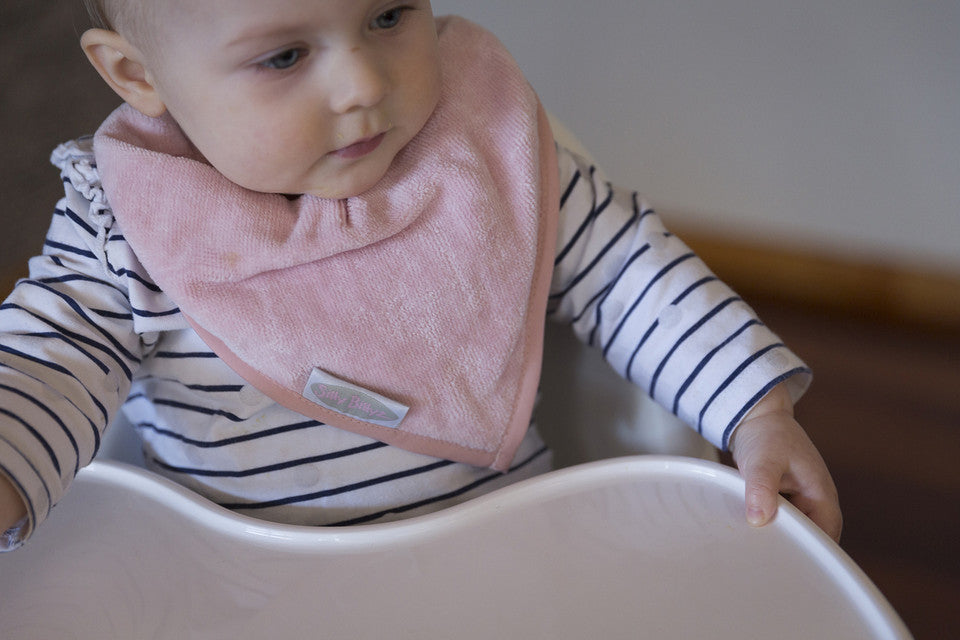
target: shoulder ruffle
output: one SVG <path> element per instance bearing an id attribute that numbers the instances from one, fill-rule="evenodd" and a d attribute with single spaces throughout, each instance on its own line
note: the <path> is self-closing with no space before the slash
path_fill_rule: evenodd
<path id="1" fill-rule="evenodd" d="M 63 224 L 77 226 L 77 233 L 72 237 L 86 243 L 86 247 L 97 256 L 103 265 L 108 278 L 120 286 L 127 296 L 134 311 L 134 331 L 140 334 L 182 329 L 188 326 L 174 303 L 158 288 L 144 268 L 119 229 L 104 191 L 93 148 L 93 136 L 87 136 L 61 144 L 51 153 L 51 163 L 60 169 L 66 194 L 65 206 L 76 215 L 63 219 Z"/>
<path id="2" fill-rule="evenodd" d="M 85 136 L 80 138 L 61 144 L 52 152 L 50 160 L 53 165 L 60 169 L 62 180 L 90 203 L 89 214 L 94 217 L 110 213 L 110 209 L 103 190 L 93 149 L 93 136 Z"/>

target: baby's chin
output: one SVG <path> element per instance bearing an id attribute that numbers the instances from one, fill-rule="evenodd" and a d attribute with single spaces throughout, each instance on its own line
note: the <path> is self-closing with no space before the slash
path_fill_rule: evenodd
<path id="1" fill-rule="evenodd" d="M 346 170 L 307 171 L 305 175 L 293 178 L 265 179 L 264 175 L 248 176 L 231 176 L 225 174 L 228 179 L 249 190 L 282 195 L 292 199 L 304 195 L 327 199 L 346 199 L 362 195 L 372 189 L 383 180 L 395 160 L 396 154 L 382 151 L 379 158 L 371 158 L 367 161 Z M 249 179 L 246 183 L 243 178 Z"/>
<path id="2" fill-rule="evenodd" d="M 271 189 L 255 188 L 251 190 L 267 193 L 271 193 L 284 196 L 289 200 L 296 200 L 305 195 L 325 199 L 341 200 L 359 196 L 373 188 L 379 181 L 381 177 L 348 185 L 329 185 L 325 184 L 311 185 L 302 189 Z"/>
<path id="3" fill-rule="evenodd" d="M 303 194 L 328 199 L 346 199 L 362 195 L 377 185 L 386 173 L 384 172 L 363 180 L 353 180 L 348 184 L 327 184 L 313 185 L 303 191 Z"/>
<path id="4" fill-rule="evenodd" d="M 324 199 L 332 199 L 339 200 L 352 198 L 361 195 L 373 187 L 375 182 L 368 187 L 357 189 L 349 189 L 332 187 L 328 188 L 323 186 L 307 190 L 302 195 L 312 196 Z"/>

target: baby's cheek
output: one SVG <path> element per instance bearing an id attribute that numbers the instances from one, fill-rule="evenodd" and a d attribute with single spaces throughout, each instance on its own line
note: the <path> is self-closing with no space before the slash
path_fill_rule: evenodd
<path id="1" fill-rule="evenodd" d="M 211 162 L 224 176 L 243 187 L 256 191 L 272 193 L 283 193 L 290 192 L 290 183 L 295 180 L 302 174 L 303 158 L 303 139 L 274 132 L 260 132 L 253 135 L 238 135 L 229 140 L 221 149 L 220 163 Z"/>

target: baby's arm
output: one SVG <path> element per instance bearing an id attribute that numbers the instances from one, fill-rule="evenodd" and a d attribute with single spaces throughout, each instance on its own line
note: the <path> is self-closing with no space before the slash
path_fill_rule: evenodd
<path id="1" fill-rule="evenodd" d="M 104 429 L 128 393 L 133 375 L 147 347 L 141 334 L 135 331 L 135 310 L 128 293 L 127 264 L 122 243 L 112 241 L 111 217 L 97 208 L 71 184 L 82 181 L 90 194 L 96 185 L 87 184 L 82 170 L 93 171 L 88 163 L 77 169 L 71 159 L 86 157 L 78 146 L 73 146 L 63 174 L 68 180 L 65 198 L 59 202 L 41 255 L 30 260 L 30 277 L 20 281 L 0 308 L 0 467 L 0 551 L 14 548 L 35 530 L 69 486 L 78 470 L 95 456 Z M 24 508 L 30 520 L 14 534 L 5 534 L 22 519 Z"/>
<path id="2" fill-rule="evenodd" d="M 776 387 L 755 406 L 735 430 L 730 442 L 730 448 L 742 476 L 746 483 L 746 500 L 747 518 L 752 524 L 760 526 L 770 521 L 776 512 L 778 493 L 783 495 L 835 540 L 839 540 L 842 526 L 842 521 L 836 488 L 822 458 L 807 435 L 794 418 L 792 401 L 786 386 L 782 384 Z"/>
<path id="3" fill-rule="evenodd" d="M 809 381 L 809 371 L 726 285 L 719 281 L 693 253 L 662 227 L 656 215 L 633 194 L 613 187 L 596 167 L 560 149 L 561 181 L 564 188 L 560 242 L 551 297 L 551 317 L 570 323 L 584 342 L 598 346 L 617 372 L 643 387 L 655 399 L 683 419 L 719 448 L 734 447 L 735 458 L 747 483 L 752 521 L 761 525 L 774 516 L 778 491 L 784 493 L 832 537 L 839 537 L 840 518 L 834 486 L 819 454 L 793 417 L 792 398 L 799 397 Z M 736 444 L 729 443 L 731 433 L 738 433 Z"/>

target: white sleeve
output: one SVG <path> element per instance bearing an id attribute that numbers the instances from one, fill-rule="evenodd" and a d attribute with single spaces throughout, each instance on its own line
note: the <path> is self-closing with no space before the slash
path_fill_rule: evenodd
<path id="1" fill-rule="evenodd" d="M 27 504 L 28 518 L 20 530 L 0 535 L 0 544 L 12 549 L 20 544 L 50 512 L 78 471 L 97 453 L 103 431 L 129 390 L 132 375 L 142 356 L 141 337 L 134 333 L 131 306 L 120 274 L 112 272 L 106 256 L 110 231 L 83 210 L 84 199 L 67 185 L 69 196 L 59 203 L 41 255 L 30 260 L 30 276 L 19 283 L 0 308 L 0 472 L 10 479 Z"/>
<path id="2" fill-rule="evenodd" d="M 611 185 L 599 169 L 560 147 L 561 201 L 559 238 L 549 309 L 553 320 L 570 323 L 579 339 L 599 349 L 617 373 L 643 387 L 651 396 L 720 448 L 726 449 L 733 430 L 749 410 L 775 385 L 787 379 L 795 401 L 809 386 L 810 371 L 730 288 L 716 278 L 699 258 L 663 226 L 658 216 L 634 193 Z"/>

